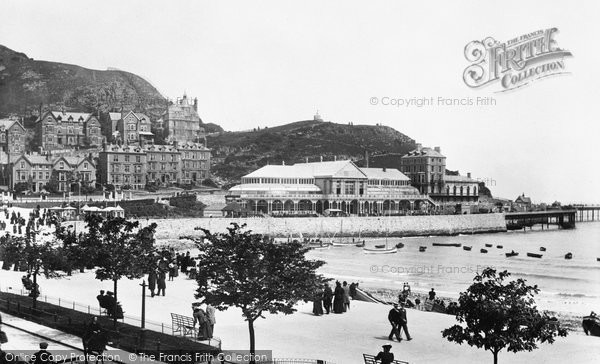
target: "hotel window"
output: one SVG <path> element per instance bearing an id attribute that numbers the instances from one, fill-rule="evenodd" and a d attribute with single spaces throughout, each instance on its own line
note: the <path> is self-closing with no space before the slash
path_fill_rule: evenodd
<path id="1" fill-rule="evenodd" d="M 141 162 L 141 157 L 140 156 L 136 156 L 136 162 L 139 163 Z"/>
<path id="2" fill-rule="evenodd" d="M 116 162 L 120 161 L 119 160 L 119 159 L 118 155 L 114 155 L 113 157 L 113 161 Z"/>
<path id="3" fill-rule="evenodd" d="M 46 172 L 45 177 L 45 179 L 49 179 L 50 177 L 50 176 L 49 172 Z"/>
<path id="4" fill-rule="evenodd" d="M 64 162 L 61 161 L 59 164 L 59 169 L 64 169 Z"/>
<path id="5" fill-rule="evenodd" d="M 124 165 L 124 172 L 129 173 L 130 171 L 130 165 Z"/>
<path id="6" fill-rule="evenodd" d="M 125 155 L 124 157 L 124 161 L 127 162 L 131 161 L 130 160 L 130 156 L 129 155 Z"/>

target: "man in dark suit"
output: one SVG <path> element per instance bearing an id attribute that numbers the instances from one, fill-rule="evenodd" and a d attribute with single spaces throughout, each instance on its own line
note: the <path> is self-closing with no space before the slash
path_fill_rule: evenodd
<path id="1" fill-rule="evenodd" d="M 48 347 L 48 343 L 44 342 L 43 342 L 39 344 L 40 349 L 38 352 L 34 353 L 30 361 L 31 364 L 48 364 L 53 363 L 52 356 L 52 354 L 46 350 Z"/>
<path id="2" fill-rule="evenodd" d="M 384 345 L 382 346 L 384 350 L 383 352 L 379 352 L 375 358 L 375 360 L 380 360 L 380 364 L 389 364 L 393 363 L 394 359 L 394 355 L 390 351 L 390 350 L 392 346 L 388 344 L 389 345 Z"/>
<path id="3" fill-rule="evenodd" d="M 401 303 L 401 307 L 399 311 L 399 322 L 398 329 L 397 331 L 400 337 L 399 340 L 401 340 L 401 330 L 404 330 L 404 332 L 408 341 L 412 340 L 412 338 L 409 333 L 407 327 L 407 317 L 404 303 Z"/>
<path id="4" fill-rule="evenodd" d="M 326 283 L 324 284 L 323 299 L 323 305 L 327 314 L 329 314 L 332 306 L 333 292 L 329 286 L 330 285 Z"/>
<path id="5" fill-rule="evenodd" d="M 400 341 L 402 340 L 400 336 L 399 326 L 400 322 L 400 311 L 397 304 L 393 304 L 394 307 L 389 311 L 388 316 L 388 320 L 391 324 L 392 328 L 388 336 L 388 340 L 393 340 L 393 336 L 395 336 L 399 342 Z"/>

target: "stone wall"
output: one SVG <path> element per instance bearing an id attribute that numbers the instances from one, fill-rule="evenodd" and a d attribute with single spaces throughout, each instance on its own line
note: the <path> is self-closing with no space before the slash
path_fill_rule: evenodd
<path id="1" fill-rule="evenodd" d="M 301 234 L 305 237 L 310 237 L 353 236 L 406 236 L 433 235 L 448 235 L 506 231 L 506 226 L 504 214 L 487 214 L 449 215 L 421 216 L 379 217 L 336 217 L 300 218 L 241 218 L 237 219 L 225 218 L 181 219 L 154 220 L 158 224 L 157 233 L 157 238 L 162 239 L 173 238 L 184 235 L 199 235 L 201 232 L 193 229 L 200 226 L 213 232 L 225 232 L 230 223 L 246 224 L 253 232 L 283 237 L 293 236 L 297 237 Z"/>

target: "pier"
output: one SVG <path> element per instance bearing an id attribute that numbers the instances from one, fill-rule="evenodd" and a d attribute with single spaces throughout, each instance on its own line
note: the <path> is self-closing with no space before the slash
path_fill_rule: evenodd
<path id="1" fill-rule="evenodd" d="M 596 221 L 600 221 L 600 205 L 575 205 L 576 212 L 576 221 L 581 222 Z"/>
<path id="2" fill-rule="evenodd" d="M 551 211 L 527 212 L 520 212 L 506 213 L 505 218 L 508 230 L 515 230 L 524 229 L 527 227 L 531 228 L 534 225 L 541 224 L 543 229 L 545 224 L 548 229 L 550 225 L 556 225 L 564 229 L 571 229 L 575 228 L 577 210 L 549 210 Z"/>

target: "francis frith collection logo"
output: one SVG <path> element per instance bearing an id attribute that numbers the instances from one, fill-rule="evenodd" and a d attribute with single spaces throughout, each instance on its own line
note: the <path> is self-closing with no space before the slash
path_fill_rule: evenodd
<path id="1" fill-rule="evenodd" d="M 554 36 L 558 33 L 558 28 L 549 28 L 535 31 L 512 39 L 502 43 L 490 37 L 480 41 L 473 41 L 467 44 L 464 49 L 465 57 L 471 64 L 464 70 L 463 77 L 465 84 L 472 88 L 479 88 L 487 85 L 498 84 L 502 87 L 498 92 L 506 91 L 522 87 L 536 80 L 551 76 L 568 73 L 565 69 L 565 58 L 573 56 L 570 51 L 559 48 Z"/>

